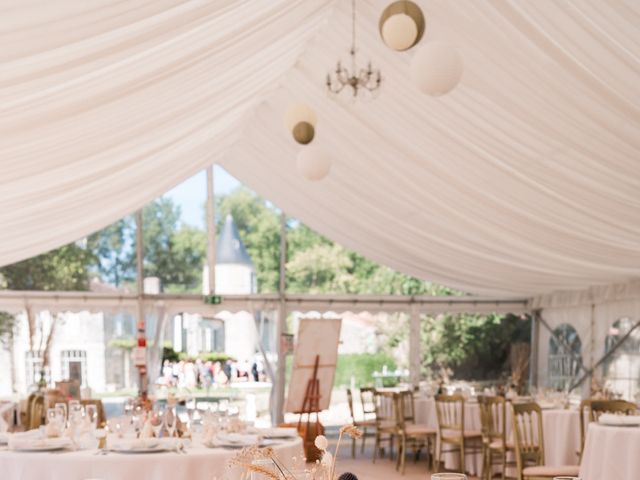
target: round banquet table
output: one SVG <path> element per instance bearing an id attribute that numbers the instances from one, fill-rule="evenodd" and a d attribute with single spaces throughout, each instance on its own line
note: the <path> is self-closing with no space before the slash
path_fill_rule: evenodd
<path id="1" fill-rule="evenodd" d="M 578 465 L 577 453 L 580 445 L 580 433 L 579 414 L 578 410 L 553 409 L 544 409 L 542 413 L 544 441 L 545 445 L 545 465 Z M 438 424 L 434 398 L 416 397 L 414 402 L 416 423 L 425 424 L 431 428 L 438 429 Z M 465 430 L 481 430 L 479 403 L 475 402 L 465 402 Z M 474 475 L 480 475 L 482 466 L 482 457 L 480 453 L 465 455 L 466 471 Z M 443 459 L 446 469 L 456 470 L 459 466 L 459 455 L 456 451 L 443 454 Z M 507 404 L 507 438 L 511 438 L 512 425 L 510 408 Z M 444 449 L 451 449 L 449 445 Z M 514 473 L 508 470 L 507 474 Z"/>
<path id="2" fill-rule="evenodd" d="M 142 454 L 124 454 L 112 452 L 106 455 L 96 455 L 96 450 L 49 452 L 19 452 L 0 449 L 0 478 L 14 480 L 85 480 L 89 479 L 112 480 L 177 480 L 181 479 L 198 480 L 227 480 L 240 479 L 243 472 L 240 467 L 227 468 L 227 463 L 239 450 L 210 448 L 195 444 L 186 450 L 187 454 L 169 452 Z M 288 466 L 292 466 L 293 458 L 299 459 L 304 457 L 301 438 L 294 438 L 273 446 L 277 456 Z"/>
<path id="3" fill-rule="evenodd" d="M 585 480 L 635 480 L 640 478 L 640 427 L 629 427 L 608 426 L 591 423 L 588 428 L 580 471 L 580 479 Z"/>

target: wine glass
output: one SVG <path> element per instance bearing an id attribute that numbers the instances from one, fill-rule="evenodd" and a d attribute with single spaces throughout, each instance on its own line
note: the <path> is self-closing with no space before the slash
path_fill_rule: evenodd
<path id="1" fill-rule="evenodd" d="M 170 407 L 166 410 L 165 417 L 165 426 L 169 434 L 170 438 L 174 436 L 176 431 L 177 425 L 177 415 L 175 407 Z"/>
<path id="2" fill-rule="evenodd" d="M 60 423 L 58 412 L 55 408 L 48 408 L 47 411 L 46 416 L 47 430 L 46 428 L 47 436 L 56 436 L 60 434 L 62 429 L 62 423 Z"/>
<path id="3" fill-rule="evenodd" d="M 135 404 L 134 400 L 131 398 L 129 398 L 125 400 L 123 407 L 125 416 L 130 416 L 134 410 Z"/>
<path id="4" fill-rule="evenodd" d="M 137 437 L 141 431 L 144 424 L 144 418 L 145 416 L 144 411 L 141 405 L 136 405 L 131 412 L 130 417 L 130 421 L 133 428 Z"/>
<path id="5" fill-rule="evenodd" d="M 191 428 L 194 418 L 194 414 L 196 410 L 196 406 L 197 406 L 195 397 L 193 396 L 189 396 L 186 400 L 185 402 L 186 412 L 187 410 L 188 427 Z"/>
<path id="6" fill-rule="evenodd" d="M 467 480 L 467 476 L 465 474 L 461 473 L 436 473 L 431 475 L 431 480 Z"/>
<path id="7" fill-rule="evenodd" d="M 92 404 L 89 404 L 85 406 L 85 415 L 92 427 L 92 429 L 94 429 L 98 427 L 98 413 L 97 406 Z"/>
<path id="8" fill-rule="evenodd" d="M 58 415 L 58 418 L 61 418 L 62 423 L 61 424 L 63 428 L 66 423 L 67 419 L 67 404 L 63 402 L 58 402 L 57 404 L 56 402 L 54 407 Z"/>
<path id="9" fill-rule="evenodd" d="M 81 421 L 84 414 L 84 409 L 80 402 L 76 401 L 69 401 L 69 422 L 77 425 Z"/>
<path id="10" fill-rule="evenodd" d="M 164 409 L 160 404 L 155 404 L 150 416 L 149 420 L 155 437 L 159 439 L 160 434 L 165 422 L 166 414 Z"/>

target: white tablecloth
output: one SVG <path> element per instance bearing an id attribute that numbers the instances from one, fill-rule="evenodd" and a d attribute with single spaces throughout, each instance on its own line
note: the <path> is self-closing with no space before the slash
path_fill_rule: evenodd
<path id="1" fill-rule="evenodd" d="M 640 427 L 622 427 L 606 426 L 593 423 L 589 425 L 580 471 L 580 479 L 585 480 L 637 480 L 640 476 Z"/>
<path id="2" fill-rule="evenodd" d="M 550 465 L 578 465 L 577 453 L 580 443 L 579 411 L 575 410 L 552 409 L 543 411 L 543 429 L 545 448 L 545 464 Z M 437 429 L 437 417 L 434 398 L 415 398 L 416 422 Z M 475 402 L 465 402 L 465 430 L 481 430 L 479 405 Z M 481 473 L 482 461 L 481 454 L 465 455 L 466 471 L 477 476 Z M 456 452 L 444 454 L 443 459 L 447 469 L 458 469 L 459 456 Z M 510 410 L 507 405 L 507 438 L 510 438 L 512 426 Z M 447 445 L 444 449 L 450 449 Z"/>
<path id="3" fill-rule="evenodd" d="M 82 480 L 89 479 L 112 480 L 174 480 L 178 479 L 199 480 L 231 480 L 240 478 L 242 471 L 239 467 L 228 469 L 226 462 L 236 454 L 238 450 L 212 449 L 195 445 L 187 449 L 187 455 L 173 452 L 142 454 L 130 454 L 110 453 L 106 455 L 95 455 L 96 451 L 69 451 L 45 453 L 17 452 L 5 450 L 0 450 L 0 478 L 10 480 Z M 290 466 L 292 457 L 304 457 L 301 438 L 296 438 L 274 446 L 276 453 L 281 460 Z"/>

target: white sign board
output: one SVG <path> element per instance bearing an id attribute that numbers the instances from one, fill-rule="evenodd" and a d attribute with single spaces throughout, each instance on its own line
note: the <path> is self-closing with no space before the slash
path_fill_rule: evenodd
<path id="1" fill-rule="evenodd" d="M 317 374 L 320 392 L 319 407 L 321 411 L 329 408 L 336 367 L 341 326 L 341 319 L 329 319 L 315 318 L 313 319 L 301 319 L 299 324 L 297 340 L 295 348 L 291 379 L 290 380 L 286 408 L 287 412 L 301 413 L 309 380 L 313 377 L 313 373 L 316 356 L 319 356 L 319 366 Z"/>

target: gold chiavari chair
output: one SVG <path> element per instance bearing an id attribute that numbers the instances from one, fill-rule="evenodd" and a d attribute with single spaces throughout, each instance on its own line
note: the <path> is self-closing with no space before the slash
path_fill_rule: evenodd
<path id="1" fill-rule="evenodd" d="M 45 412 L 45 397 L 40 394 L 36 394 L 33 399 L 30 405 L 29 412 L 28 416 L 29 420 L 27 427 L 28 430 L 36 429 L 44 424 Z"/>
<path id="2" fill-rule="evenodd" d="M 465 457 L 465 453 L 481 453 L 482 449 L 482 436 L 481 431 L 471 430 L 465 430 L 464 419 L 465 414 L 464 397 L 461 395 L 437 395 L 435 398 L 438 423 L 438 433 L 439 439 L 436 460 L 436 472 L 440 471 L 442 459 L 442 453 L 454 451 L 459 451 L 460 459 L 460 470 L 464 472 L 466 470 Z M 443 445 L 450 445 L 453 447 L 449 450 L 443 450 Z"/>
<path id="3" fill-rule="evenodd" d="M 373 388 L 360 388 L 360 402 L 362 410 L 362 420 L 357 419 L 355 412 L 353 391 L 351 389 L 347 389 L 347 398 L 353 425 L 359 428 L 363 433 L 362 437 L 361 452 L 362 454 L 364 452 L 366 439 L 369 433 L 367 430 L 368 429 L 375 435 L 376 424 L 375 415 L 375 402 L 373 396 Z M 356 448 L 356 439 L 352 437 L 352 458 L 355 458 Z"/>
<path id="4" fill-rule="evenodd" d="M 506 402 L 504 397 L 498 396 L 479 396 L 478 398 L 480 411 L 481 423 L 483 458 L 483 466 L 482 471 L 483 477 L 487 480 L 492 479 L 494 457 L 498 457 L 500 461 L 502 469 L 502 479 L 505 480 L 507 461 L 507 452 L 515 450 L 513 443 L 506 438 Z"/>
<path id="5" fill-rule="evenodd" d="M 600 416 L 604 413 L 616 413 L 626 415 L 636 415 L 638 408 L 634 403 L 622 400 L 604 400 L 586 399 L 581 402 L 580 407 L 580 449 L 578 453 L 579 460 L 581 459 L 586 437 L 587 424 L 585 426 L 585 418 L 588 423 L 597 422 Z"/>
<path id="6" fill-rule="evenodd" d="M 382 441 L 389 441 L 390 458 L 393 459 L 393 447 L 395 439 L 398 433 L 397 429 L 396 420 L 397 416 L 395 404 L 394 392 L 374 390 L 375 418 L 376 422 L 375 443 L 373 458 L 374 464 L 378 454 L 382 449 Z"/>
<path id="7" fill-rule="evenodd" d="M 32 405 L 37 395 L 36 393 L 31 393 L 27 398 L 24 408 L 20 415 L 20 422 L 24 429 L 29 429 L 30 424 L 31 420 L 30 418 Z"/>
<path id="8" fill-rule="evenodd" d="M 517 474 L 518 480 L 543 480 L 561 476 L 577 477 L 579 472 L 579 466 L 546 466 L 544 459 L 544 442 L 542 418 L 542 410 L 536 402 L 512 404 L 513 424 L 513 432 L 515 443 Z"/>
<path id="9" fill-rule="evenodd" d="M 399 439 L 398 458 L 396 469 L 400 468 L 403 476 L 405 472 L 405 460 L 407 448 L 410 445 L 414 451 L 415 461 L 418 460 L 420 450 L 424 447 L 427 453 L 429 461 L 433 458 L 433 452 L 435 448 L 437 433 L 435 429 L 430 428 L 426 425 L 416 424 L 415 419 L 414 399 L 412 391 L 403 391 L 397 393 L 395 397 L 397 420 L 397 430 Z"/>

